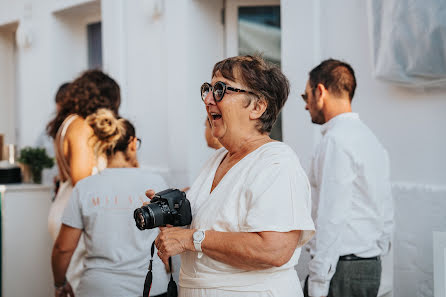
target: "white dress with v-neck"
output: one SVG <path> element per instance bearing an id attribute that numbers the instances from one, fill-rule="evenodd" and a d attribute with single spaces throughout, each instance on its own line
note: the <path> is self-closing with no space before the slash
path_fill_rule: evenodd
<path id="1" fill-rule="evenodd" d="M 270 142 L 260 147 L 246 156 L 230 169 L 215 188 L 210 192 L 216 170 L 227 153 L 226 149 L 222 148 L 207 162 L 186 196 L 191 203 L 193 217 L 191 228 L 229 232 L 252 232 L 269 231 L 286 232 L 294 230 L 303 230 L 299 244 L 290 260 L 282 266 L 258 271 L 246 271 L 212 259 L 205 254 L 199 259 L 196 252 L 186 252 L 181 255 L 180 288 L 180 297 L 211 296 L 240 296 L 240 292 L 245 296 L 303 296 L 295 270 L 302 247 L 314 234 L 314 226 L 311 215 L 310 185 L 295 153 L 290 147 L 280 142 Z"/>

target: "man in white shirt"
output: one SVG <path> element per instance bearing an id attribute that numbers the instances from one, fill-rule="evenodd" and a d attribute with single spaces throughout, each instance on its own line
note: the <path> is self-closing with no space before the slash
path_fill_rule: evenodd
<path id="1" fill-rule="evenodd" d="M 310 72 L 305 92 L 302 96 L 306 103 L 306 108 L 310 113 L 313 123 L 321 125 L 322 139 L 315 151 L 309 176 L 313 194 L 313 206 L 312 213 L 316 226 L 316 235 L 309 245 L 310 253 L 312 258 L 309 264 L 310 275 L 306 282 L 305 291 L 306 296 L 318 297 L 325 296 L 377 296 L 380 283 L 381 269 L 380 256 L 386 254 L 390 249 L 390 241 L 393 228 L 393 202 L 391 194 L 389 176 L 389 159 L 386 151 L 376 137 L 351 109 L 351 103 L 356 87 L 356 81 L 353 69 L 347 63 L 330 59 L 324 61 Z"/>

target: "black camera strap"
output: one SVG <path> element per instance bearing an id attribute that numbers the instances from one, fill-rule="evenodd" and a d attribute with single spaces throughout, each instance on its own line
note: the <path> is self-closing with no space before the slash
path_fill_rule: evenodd
<path id="1" fill-rule="evenodd" d="M 151 246 L 151 257 L 144 285 L 143 296 L 144 297 L 149 297 L 153 279 L 152 269 L 153 263 L 153 259 L 155 248 L 155 241 L 154 241 Z M 172 271 L 173 273 L 173 268 L 171 258 L 170 256 L 168 260 L 169 262 L 170 274 L 170 279 L 167 290 L 167 297 L 177 297 L 178 295 L 177 286 L 173 278 Z"/>

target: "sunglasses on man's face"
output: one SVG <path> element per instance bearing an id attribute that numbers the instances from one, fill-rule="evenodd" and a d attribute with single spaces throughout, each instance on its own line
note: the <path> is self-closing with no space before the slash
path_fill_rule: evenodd
<path id="1" fill-rule="evenodd" d="M 236 88 L 234 88 L 225 84 L 224 82 L 218 81 L 213 86 L 210 84 L 206 82 L 201 86 L 201 98 L 204 102 L 209 92 L 212 92 L 214 100 L 219 103 L 223 98 L 227 90 L 235 92 L 242 92 L 249 93 L 258 97 L 258 95 L 250 91 L 245 90 Z"/>

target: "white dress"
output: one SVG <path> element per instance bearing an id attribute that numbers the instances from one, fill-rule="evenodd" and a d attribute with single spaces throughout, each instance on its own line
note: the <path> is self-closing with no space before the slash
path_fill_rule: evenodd
<path id="1" fill-rule="evenodd" d="M 252 232 L 269 231 L 286 232 L 294 230 L 303 230 L 299 244 L 290 260 L 282 266 L 258 271 L 245 271 L 212 259 L 204 254 L 200 259 L 195 252 L 186 252 L 181 255 L 180 290 L 180 297 L 217 296 L 261 296 L 294 297 L 303 296 L 296 271 L 294 269 L 300 255 L 301 247 L 314 235 L 314 226 L 311 215 L 310 185 L 295 153 L 285 144 L 278 142 L 272 142 L 264 145 L 246 156 L 229 170 L 214 190 L 210 192 L 215 173 L 227 152 L 224 148 L 220 149 L 206 164 L 187 195 L 191 203 L 193 218 L 191 228 L 229 232 Z"/>
<path id="2" fill-rule="evenodd" d="M 56 240 L 62 224 L 61 219 L 66 206 L 71 196 L 73 189 L 71 179 L 70 168 L 67 160 L 65 159 L 63 151 L 63 144 L 66 132 L 69 126 L 78 116 L 76 115 L 69 115 L 64 121 L 60 127 L 55 138 L 55 155 L 61 179 L 62 179 L 56 197 L 49 210 L 48 221 L 48 226 L 49 232 L 53 240 Z M 84 268 L 83 261 L 86 252 L 83 235 L 80 237 L 79 243 L 73 255 L 66 273 L 67 280 L 69 281 L 75 291 Z M 101 167 L 101 169 L 106 167 L 103 160 L 97 162 Z M 95 166 L 92 171 L 92 174 L 96 174 L 98 170 Z"/>

